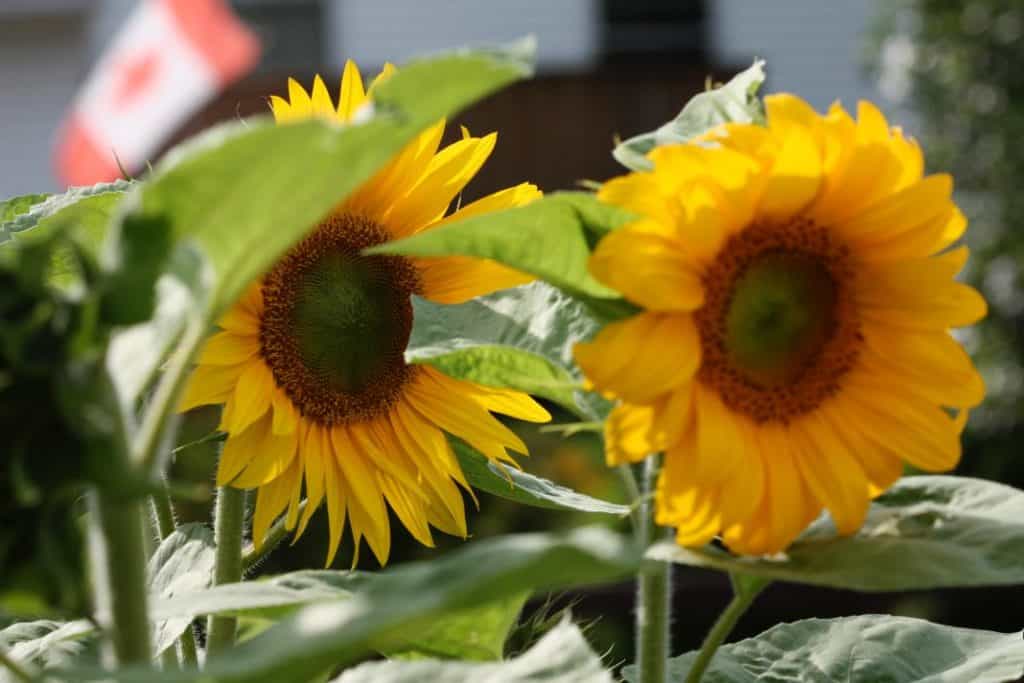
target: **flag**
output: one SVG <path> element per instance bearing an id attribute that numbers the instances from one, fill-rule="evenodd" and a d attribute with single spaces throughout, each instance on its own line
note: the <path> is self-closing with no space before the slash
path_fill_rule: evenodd
<path id="1" fill-rule="evenodd" d="M 230 83 L 247 73 L 257 62 L 261 48 L 255 35 L 237 18 L 224 0 L 141 0 L 85 81 L 60 129 L 55 150 L 56 174 L 63 185 L 86 185 L 122 177 L 121 167 L 130 174 L 143 169 L 167 138 L 197 110 Z"/>

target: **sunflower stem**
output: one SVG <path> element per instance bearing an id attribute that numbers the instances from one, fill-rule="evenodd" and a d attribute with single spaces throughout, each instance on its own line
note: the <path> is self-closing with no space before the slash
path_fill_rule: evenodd
<path id="1" fill-rule="evenodd" d="M 638 683 L 667 683 L 667 661 L 670 649 L 671 595 L 671 564 L 667 562 L 644 559 L 639 570 L 637 583 L 638 587 L 636 618 Z M 653 491 L 659 468 L 660 456 L 646 458 L 642 483 L 642 500 L 636 528 L 636 535 L 639 545 L 645 549 L 653 544 L 660 535 L 654 521 Z"/>
<path id="2" fill-rule="evenodd" d="M 216 553 L 213 585 L 219 585 L 240 582 L 242 577 L 242 555 L 243 531 L 246 494 L 244 490 L 224 485 L 218 489 L 214 520 Z M 237 618 L 211 615 L 208 622 L 207 647 L 207 654 L 212 655 L 230 648 L 234 645 L 236 634 Z"/>
<path id="3" fill-rule="evenodd" d="M 138 500 L 116 498 L 106 491 L 94 490 L 89 495 L 92 525 L 92 569 L 96 615 L 97 621 L 110 636 L 113 647 L 113 660 L 120 664 L 137 663 L 148 663 L 151 658 L 150 626 L 148 616 L 146 582 L 145 529 L 141 506 Z"/>
<path id="4" fill-rule="evenodd" d="M 174 532 L 177 526 L 173 506 L 167 489 L 165 480 L 163 486 L 152 494 L 150 502 L 153 515 L 160 542 L 164 540 Z"/>
<path id="5" fill-rule="evenodd" d="M 708 633 L 695 660 L 685 679 L 685 683 L 699 683 L 717 650 L 732 631 L 738 621 L 759 594 L 770 582 L 763 579 L 729 574 L 734 594 L 732 599 Z"/>
<path id="6" fill-rule="evenodd" d="M 186 329 L 175 352 L 171 356 L 144 414 L 132 450 L 133 461 L 140 467 L 143 474 L 147 476 L 162 470 L 160 466 L 162 453 L 163 437 L 181 389 L 188 375 L 188 370 L 195 353 L 205 336 L 205 326 L 193 322 Z"/>

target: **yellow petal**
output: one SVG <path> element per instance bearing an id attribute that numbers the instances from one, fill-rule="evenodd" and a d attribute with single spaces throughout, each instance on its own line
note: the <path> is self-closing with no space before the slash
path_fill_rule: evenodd
<path id="1" fill-rule="evenodd" d="M 644 404 L 654 402 L 661 395 L 690 380 L 700 363 L 701 351 L 699 336 L 692 318 L 682 314 L 641 313 L 630 318 L 607 325 L 591 343 L 579 343 L 573 348 L 576 360 L 588 378 L 600 390 L 609 392 L 631 403 Z"/>
<path id="2" fill-rule="evenodd" d="M 466 380 L 457 380 L 426 364 L 421 370 L 441 386 L 442 390 L 468 397 L 487 410 L 504 414 L 519 419 L 532 422 L 542 423 L 551 421 L 551 414 L 527 394 L 514 390 L 487 386 Z"/>
<path id="3" fill-rule="evenodd" d="M 296 489 L 301 489 L 301 466 L 298 459 L 294 459 L 288 470 L 280 476 L 267 484 L 260 487 L 257 494 L 255 508 L 253 516 L 253 530 L 252 535 L 254 547 L 258 550 L 262 547 L 269 529 L 274 520 L 289 506 L 290 500 L 294 497 Z"/>
<path id="4" fill-rule="evenodd" d="M 338 118 L 345 122 L 350 121 L 355 113 L 367 100 L 363 87 L 362 79 L 357 66 L 350 58 L 346 62 L 341 80 L 339 100 L 337 111 Z"/>
<path id="5" fill-rule="evenodd" d="M 296 431 L 298 427 L 299 414 L 295 406 L 282 389 L 276 388 L 272 395 L 273 423 L 273 434 L 290 434 Z"/>
<path id="6" fill-rule="evenodd" d="M 684 430 L 691 428 L 693 384 L 685 384 L 651 406 L 638 406 L 623 404 L 616 406 L 606 420 L 604 429 L 606 458 L 609 465 L 616 465 L 628 462 L 637 462 L 651 454 L 665 450 L 678 442 Z"/>
<path id="7" fill-rule="evenodd" d="M 188 380 L 181 399 L 177 407 L 178 412 L 184 412 L 201 405 L 226 403 L 231 397 L 240 376 L 247 369 L 247 364 L 227 366 L 222 365 L 210 366 L 199 366 L 194 369 Z"/>
<path id="8" fill-rule="evenodd" d="M 761 200 L 759 214 L 768 221 L 785 222 L 801 211 L 815 199 L 821 186 L 822 165 L 821 152 L 812 137 L 794 130 L 785 137 L 770 172 Z"/>
<path id="9" fill-rule="evenodd" d="M 299 446 L 304 468 L 305 485 L 307 500 L 307 507 L 301 516 L 295 536 L 296 540 L 302 536 L 309 521 L 323 501 L 325 488 L 324 470 L 326 454 L 322 453 L 323 436 L 321 434 L 322 428 L 314 424 L 304 423 L 304 429 L 300 429 L 300 441 Z"/>
<path id="10" fill-rule="evenodd" d="M 272 431 L 264 435 L 260 443 L 254 445 L 250 459 L 244 471 L 235 478 L 232 483 L 239 488 L 255 488 L 268 483 L 281 476 L 290 466 L 295 456 L 298 438 L 295 434 L 283 435 L 274 435 Z"/>
<path id="11" fill-rule="evenodd" d="M 247 362 L 258 354 L 260 349 L 260 342 L 257 336 L 243 336 L 230 332 L 220 332 L 209 338 L 204 344 L 198 360 L 198 365 L 235 365 Z"/>
<path id="12" fill-rule="evenodd" d="M 224 421 L 223 430 L 233 434 L 243 431 L 246 427 L 265 415 L 269 409 L 271 404 L 270 398 L 276 388 L 273 376 L 269 368 L 261 361 L 257 361 L 248 364 L 239 378 L 232 397 L 232 411 L 230 419 Z"/>
<path id="13" fill-rule="evenodd" d="M 589 260 L 589 269 L 597 279 L 622 293 L 631 301 L 648 309 L 659 311 L 693 311 L 704 303 L 704 291 L 700 275 L 685 257 L 682 245 L 675 240 L 652 234 L 631 230 L 627 227 L 611 232 L 603 238 Z"/>
<path id="14" fill-rule="evenodd" d="M 514 287 L 534 281 L 534 276 L 518 271 L 491 260 L 459 256 L 450 256 L 435 258 L 418 258 L 413 261 L 420 275 L 423 287 L 423 296 L 432 301 L 445 304 L 459 304 L 495 291 Z"/>
<path id="15" fill-rule="evenodd" d="M 334 119 L 335 111 L 334 105 L 330 95 L 319 73 L 315 77 L 312 89 L 311 99 L 312 115 L 320 117 Z"/>
<path id="16" fill-rule="evenodd" d="M 311 116 L 312 112 L 312 103 L 304 88 L 293 78 L 288 78 L 288 86 L 289 102 L 293 118 L 307 118 Z"/>
<path id="17" fill-rule="evenodd" d="M 270 419 L 266 418 L 255 422 L 242 432 L 230 434 L 223 447 L 219 458 L 216 481 L 218 486 L 224 486 L 232 483 L 257 454 L 269 435 L 270 431 Z"/>

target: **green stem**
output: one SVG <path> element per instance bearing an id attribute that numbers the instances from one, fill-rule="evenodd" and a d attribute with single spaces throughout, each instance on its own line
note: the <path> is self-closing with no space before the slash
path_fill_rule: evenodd
<path id="1" fill-rule="evenodd" d="M 173 506 L 165 484 L 165 485 L 151 495 L 151 506 L 157 529 L 161 541 L 165 539 L 173 533 L 177 526 Z"/>
<path id="2" fill-rule="evenodd" d="M 198 662 L 197 647 L 194 630 L 192 624 L 189 624 L 185 631 L 179 639 L 178 644 L 181 661 L 185 667 L 194 669 L 198 668 Z"/>
<path id="3" fill-rule="evenodd" d="M 670 650 L 671 592 L 671 564 L 663 561 L 644 560 L 639 569 L 636 620 L 638 683 L 665 683 L 667 679 L 667 661 Z M 642 491 L 643 501 L 640 507 L 639 520 L 636 530 L 636 536 L 641 547 L 648 548 L 659 536 L 654 520 L 653 492 L 661 458 L 652 455 L 645 462 Z"/>
<path id="4" fill-rule="evenodd" d="M 215 513 L 215 535 L 216 553 L 214 579 L 214 585 L 240 582 L 242 577 L 242 542 L 246 494 L 244 490 L 225 486 L 218 489 Z M 212 655 L 232 647 L 235 641 L 237 622 L 235 617 L 212 615 L 208 620 L 207 654 Z"/>
<path id="5" fill-rule="evenodd" d="M 202 325 L 191 323 L 187 328 L 176 350 L 170 358 L 145 412 L 132 449 L 134 462 L 140 466 L 143 473 L 149 475 L 161 470 L 161 444 L 169 417 L 173 412 L 180 391 L 188 375 L 188 371 L 193 355 L 204 338 L 205 331 Z"/>
<path id="6" fill-rule="evenodd" d="M 145 532 L 141 508 L 137 500 L 122 500 L 111 497 L 109 492 L 94 490 L 89 496 L 92 516 L 92 569 L 95 586 L 96 612 L 97 621 L 111 636 L 115 661 L 121 664 L 149 662 L 151 658 L 150 627 L 148 620 L 146 582 Z"/>
<path id="7" fill-rule="evenodd" d="M 280 517 L 268 530 L 266 538 L 258 551 L 253 544 L 246 548 L 242 556 L 242 565 L 243 573 L 247 573 L 256 565 L 273 551 L 291 532 L 286 526 L 286 517 Z M 301 515 L 308 503 L 308 499 L 303 499 L 298 506 L 298 514 Z"/>
<path id="8" fill-rule="evenodd" d="M 739 619 L 769 582 L 765 580 L 754 580 L 744 577 L 742 580 L 731 574 L 730 575 L 734 591 L 734 596 L 723 612 L 719 616 L 712 628 L 707 635 L 695 660 L 685 679 L 685 683 L 699 683 L 707 668 L 710 664 L 717 650 L 732 631 Z"/>
<path id="9" fill-rule="evenodd" d="M 32 683 L 37 679 L 37 674 L 30 669 L 28 665 L 19 662 L 13 659 L 5 648 L 0 645 L 0 664 L 10 672 L 13 677 L 22 683 Z"/>

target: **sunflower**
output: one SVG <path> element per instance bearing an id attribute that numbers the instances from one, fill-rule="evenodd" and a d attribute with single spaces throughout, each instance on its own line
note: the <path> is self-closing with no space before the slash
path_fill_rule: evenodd
<path id="1" fill-rule="evenodd" d="M 601 240 L 589 262 L 591 273 L 644 310 L 605 327 L 591 343 L 577 345 L 574 356 L 595 388 L 621 400 L 605 424 L 609 463 L 635 462 L 654 452 L 665 452 L 656 492 L 656 522 L 675 527 L 680 545 L 702 545 L 718 535 L 735 553 L 764 554 L 781 551 L 825 508 L 842 534 L 852 534 L 862 525 L 869 502 L 901 476 L 904 461 L 924 471 L 945 471 L 957 465 L 966 411 L 984 398 L 983 381 L 949 329 L 974 323 L 986 314 L 986 303 L 976 290 L 954 280 L 968 256 L 967 248 L 949 248 L 965 232 L 966 220 L 951 199 L 952 179 L 944 174 L 923 176 L 922 151 L 870 103 L 859 104 L 856 121 L 837 103 L 823 117 L 794 95 L 766 97 L 767 125 L 724 124 L 692 144 L 660 147 L 649 154 L 654 170 L 618 177 L 601 186 L 599 199 L 634 212 L 636 220 Z"/>
<path id="2" fill-rule="evenodd" d="M 445 218 L 449 206 L 490 155 L 497 136 L 473 137 L 464 129 L 462 139 L 438 150 L 445 126 L 443 120 L 419 135 L 386 166 L 318 224 L 237 302 L 218 323 L 221 329 L 205 343 L 180 405 L 181 411 L 205 404 L 224 404 L 219 429 L 227 433 L 217 472 L 217 484 L 258 489 L 253 520 L 253 542 L 259 547 L 274 519 L 285 513 L 287 527 L 301 535 L 314 511 L 326 500 L 330 534 L 327 564 L 332 563 L 348 520 L 357 552 L 364 537 L 381 565 L 387 561 L 390 545 L 389 508 L 419 542 L 433 546 L 431 527 L 466 538 L 467 530 L 461 487 L 473 494 L 445 435 L 455 435 L 495 462 L 514 463 L 507 449 L 526 454 L 525 444 L 490 413 L 536 422 L 550 420 L 548 413 L 525 394 L 454 379 L 428 366 L 407 364 L 403 358 L 413 324 L 412 294 L 442 303 L 458 303 L 494 290 L 527 282 L 530 278 L 493 262 L 456 258 L 421 259 L 361 254 L 366 248 L 473 215 L 525 204 L 541 195 L 534 185 L 522 184 L 469 203 Z M 351 61 L 345 66 L 337 106 L 318 75 L 309 94 L 295 80 L 289 80 L 289 100 L 273 97 L 270 105 L 278 124 L 317 116 L 348 123 L 372 96 L 374 85 L 393 71 L 389 65 L 365 93 L 358 69 Z M 298 503 L 304 490 L 309 504 L 300 516 Z"/>

